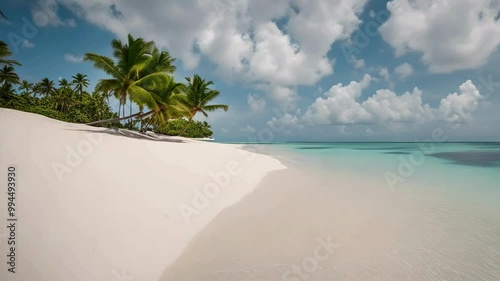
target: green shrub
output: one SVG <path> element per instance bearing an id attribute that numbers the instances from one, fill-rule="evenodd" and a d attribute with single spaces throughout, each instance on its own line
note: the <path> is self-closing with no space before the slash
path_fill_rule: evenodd
<path id="1" fill-rule="evenodd" d="M 207 138 L 213 136 L 213 132 L 210 128 L 212 127 L 205 121 L 204 122 L 196 121 L 190 121 L 188 126 L 188 120 L 184 119 L 174 119 L 176 120 L 171 120 L 167 122 L 161 126 L 156 130 L 156 133 L 167 135 L 177 136 L 185 129 L 184 133 L 182 135 L 183 137 L 198 138 Z"/>

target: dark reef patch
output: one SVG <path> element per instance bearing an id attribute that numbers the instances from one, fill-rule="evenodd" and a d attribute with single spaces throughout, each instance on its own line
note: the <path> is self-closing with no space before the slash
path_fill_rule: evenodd
<path id="1" fill-rule="evenodd" d="M 328 149 L 332 149 L 335 147 L 325 146 L 304 146 L 302 147 L 298 147 L 295 149 L 310 150 L 315 150 Z"/>
<path id="2" fill-rule="evenodd" d="M 429 154 L 429 155 L 437 158 L 449 160 L 456 164 L 472 166 L 485 167 L 494 167 L 499 166 L 500 158 L 500 152 L 482 151 L 465 151 L 461 152 L 445 152 Z"/>

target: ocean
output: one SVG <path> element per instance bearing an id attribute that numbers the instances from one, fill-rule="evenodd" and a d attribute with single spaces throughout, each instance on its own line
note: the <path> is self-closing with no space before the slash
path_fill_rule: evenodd
<path id="1" fill-rule="evenodd" d="M 177 262 L 164 275 L 180 280 L 307 280 L 364 281 L 380 280 L 453 281 L 500 281 L 500 143 L 281 143 L 276 144 L 248 144 L 245 149 L 271 155 L 279 159 L 289 169 L 272 173 L 262 182 L 260 187 L 237 204 L 225 210 L 195 239 Z M 337 246 L 329 251 L 322 251 L 326 240 Z"/>

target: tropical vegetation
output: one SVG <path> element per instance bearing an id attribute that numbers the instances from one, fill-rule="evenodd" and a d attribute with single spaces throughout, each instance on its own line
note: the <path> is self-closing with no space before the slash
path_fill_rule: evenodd
<path id="1" fill-rule="evenodd" d="M 128 35 L 126 42 L 116 39 L 111 42 L 113 56 L 109 57 L 93 53 L 86 53 L 83 60 L 89 62 L 96 68 L 103 71 L 108 77 L 99 80 L 92 92 L 87 91 L 90 83 L 87 75 L 79 73 L 67 78 L 61 78 L 56 82 L 46 77 L 37 82 L 22 80 L 16 72 L 14 66 L 22 66 L 19 62 L 9 59 L 12 54 L 5 43 L 0 40 L 0 103 L 0 107 L 11 108 L 36 113 L 67 122 L 86 123 L 90 125 L 131 129 L 143 132 L 152 131 L 161 134 L 201 138 L 211 136 L 212 132 L 208 123 L 193 120 L 198 113 L 206 117 L 211 112 L 217 110 L 228 111 L 228 105 L 212 103 L 221 93 L 212 88 L 213 82 L 204 79 L 198 75 L 187 77 L 184 83 L 176 81 L 173 76 L 176 69 L 174 65 L 175 60 L 168 52 L 160 50 L 153 41 L 148 41 Z M 113 112 L 110 99 L 118 101 L 117 111 Z M 128 104 L 128 114 L 125 113 Z M 132 112 L 135 107 L 136 112 Z"/>

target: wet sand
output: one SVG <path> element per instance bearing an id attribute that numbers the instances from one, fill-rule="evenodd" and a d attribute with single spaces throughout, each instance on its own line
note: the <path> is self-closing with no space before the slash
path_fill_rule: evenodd
<path id="1" fill-rule="evenodd" d="M 165 270 L 160 280 L 343 280 L 398 280 L 500 280 L 500 213 L 495 210 L 474 205 L 464 201 L 463 194 L 445 195 L 431 189 L 408 186 L 392 192 L 382 182 L 356 175 L 317 167 L 305 169 L 308 163 L 301 163 L 294 159 L 279 159 L 290 169 L 274 172 L 265 178 L 257 190 L 248 195 L 238 204 L 224 210 L 192 240 L 179 259 Z M 336 246 L 330 253 L 322 246 L 329 238 Z"/>

